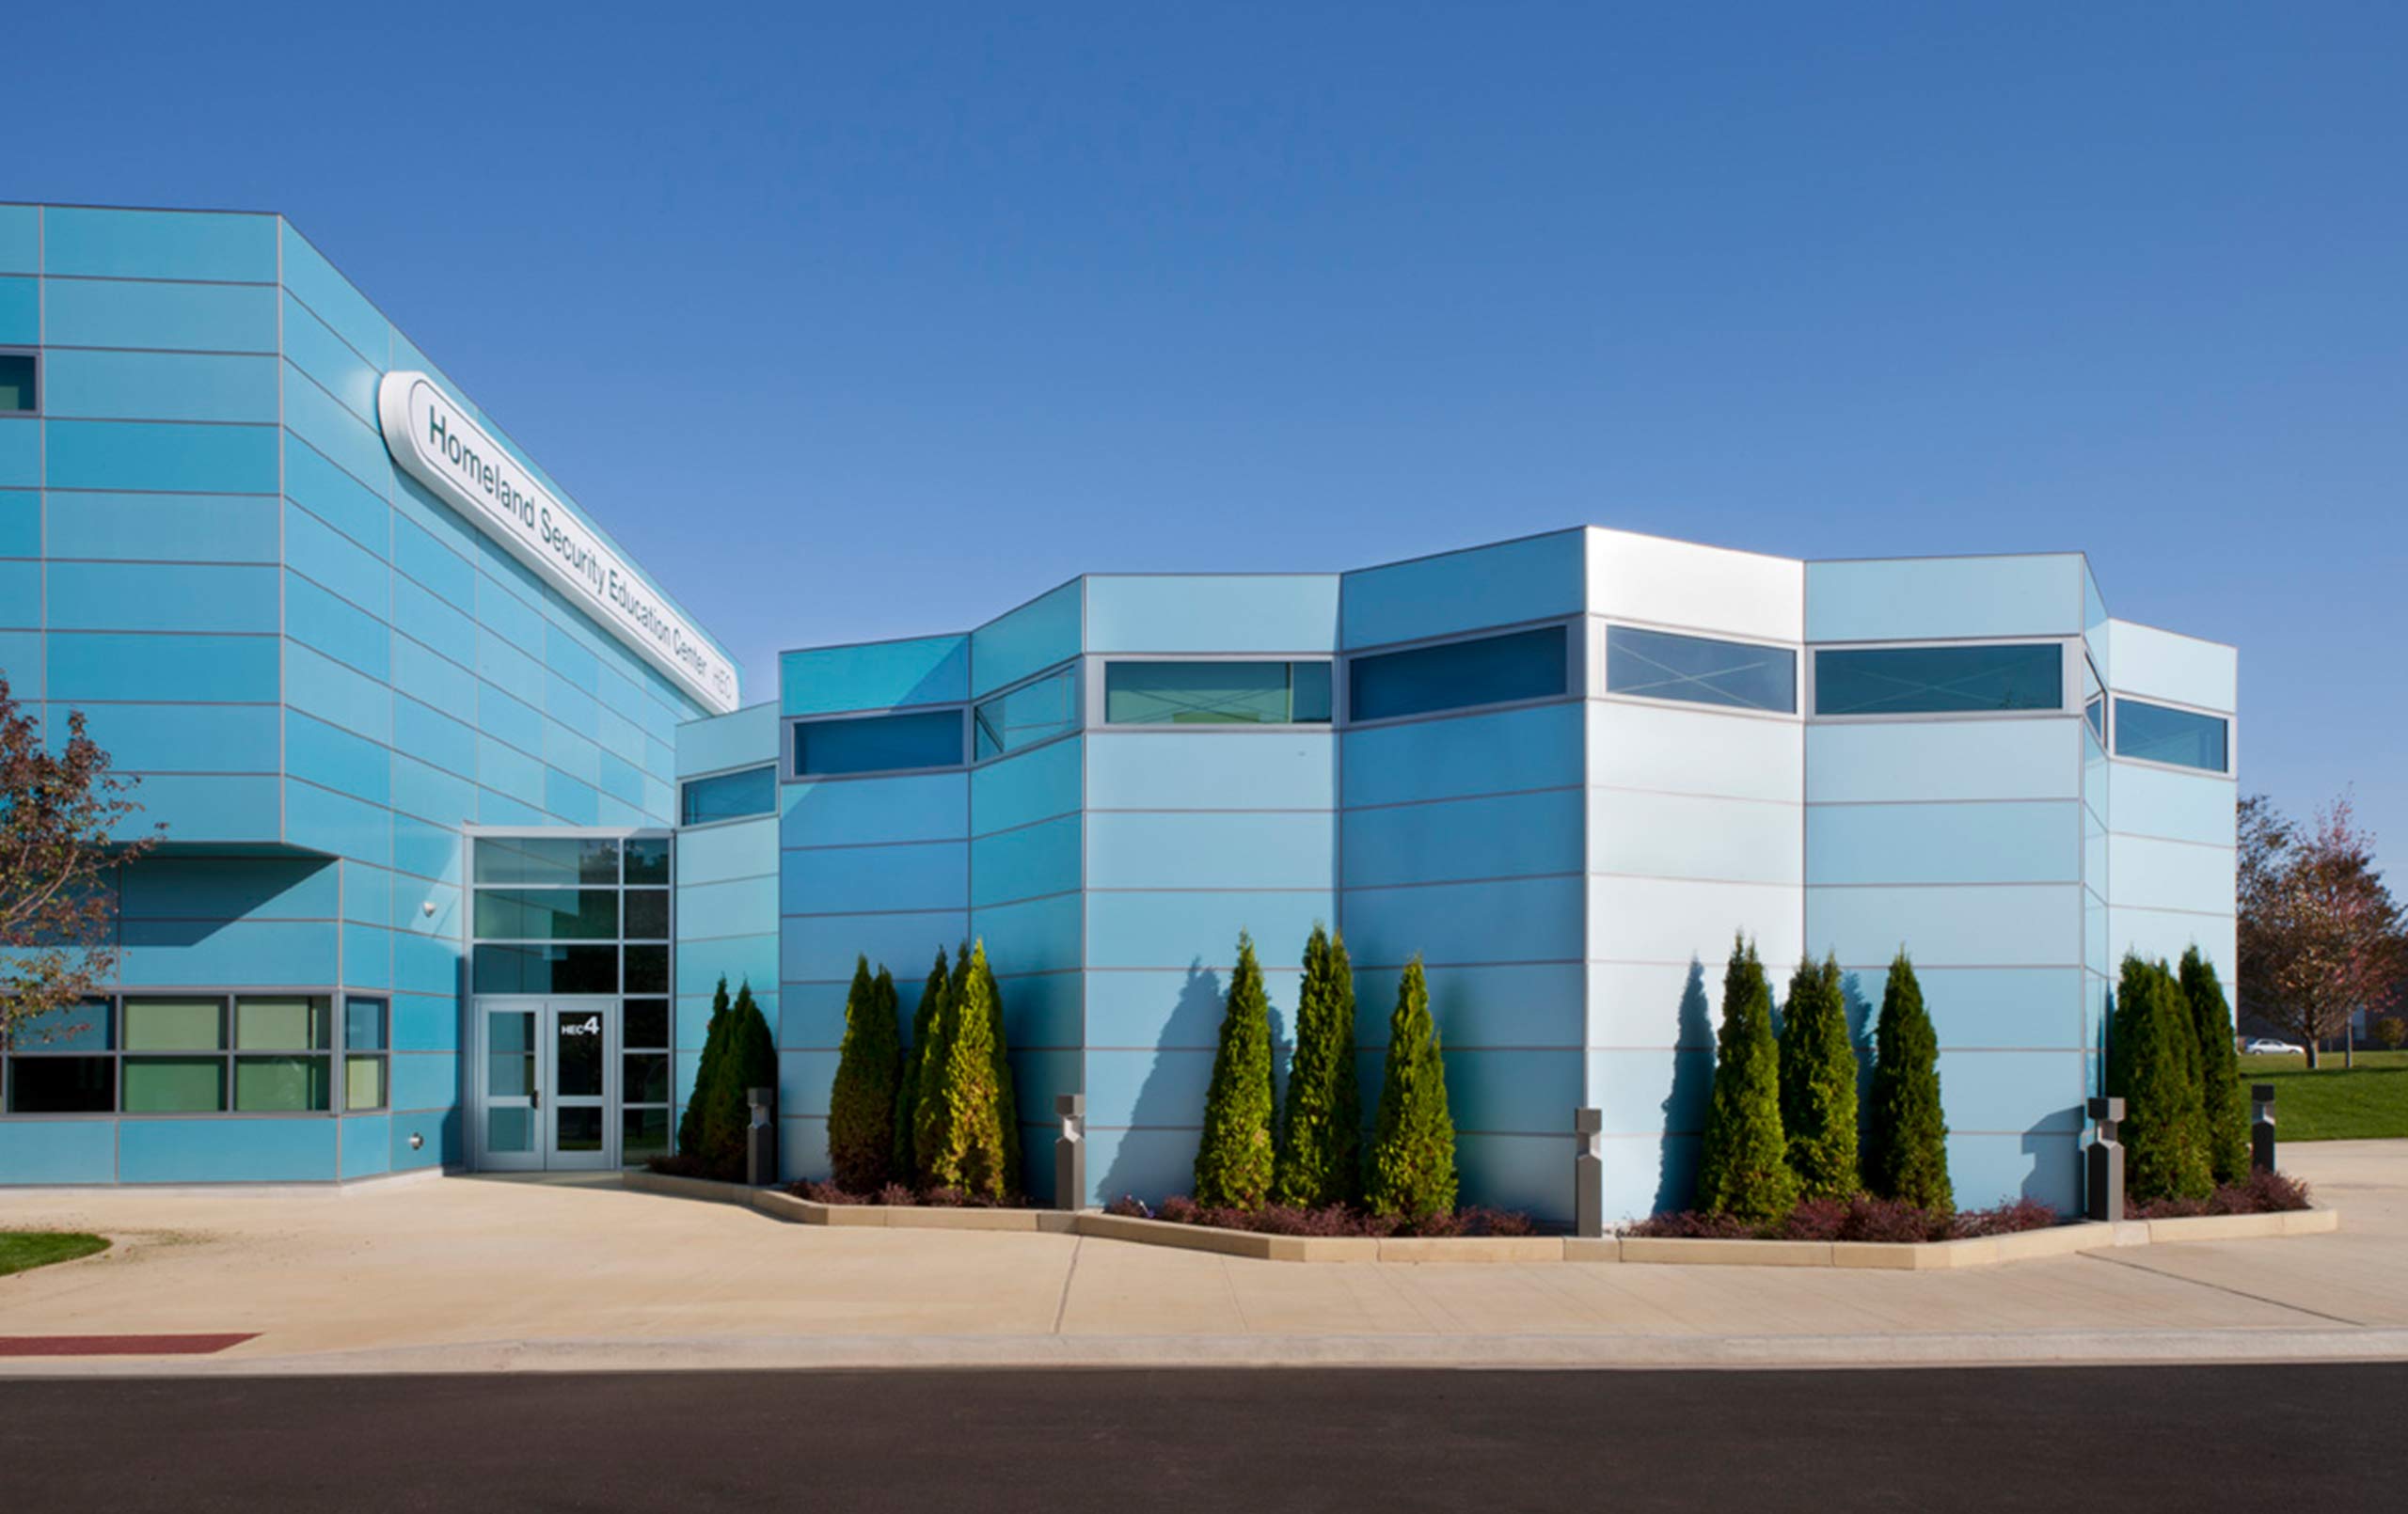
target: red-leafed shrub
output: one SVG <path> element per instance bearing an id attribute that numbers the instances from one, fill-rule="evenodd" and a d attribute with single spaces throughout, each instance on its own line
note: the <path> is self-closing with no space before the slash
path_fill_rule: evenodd
<path id="1" fill-rule="evenodd" d="M 1130 1195 L 1107 1205 L 1106 1214 L 1260 1234 L 1333 1238 L 1384 1238 L 1393 1236 L 1432 1237 L 1515 1237 L 1535 1234 L 1536 1226 L 1527 1214 L 1479 1206 L 1443 1211 L 1412 1221 L 1399 1215 L 1378 1215 L 1339 1204 L 1317 1207 L 1274 1205 L 1249 1209 L 1228 1206 L 1203 1206 L 1184 1195 L 1167 1198 L 1155 1208 Z"/>
<path id="2" fill-rule="evenodd" d="M 2136 1219 L 2167 1219 L 2211 1215 L 2242 1215 L 2301 1210 L 2310 1207 L 2308 1184 L 2285 1174 L 2252 1172 L 2243 1182 L 2217 1186 L 2207 1198 L 2166 1197 L 2127 1206 L 2127 1215 Z"/>
<path id="3" fill-rule="evenodd" d="M 1761 1239 L 1902 1243 L 1925 1243 L 2043 1228 L 2057 1222 L 2057 1213 L 2045 1204 L 2024 1198 L 1990 1208 L 1955 1214 L 1860 1192 L 1849 1197 L 1811 1199 L 1797 1204 L 1784 1215 L 1769 1222 L 1751 1222 L 1731 1215 L 1685 1211 L 1653 1216 L 1624 1228 L 1627 1236 L 1655 1238 Z"/>

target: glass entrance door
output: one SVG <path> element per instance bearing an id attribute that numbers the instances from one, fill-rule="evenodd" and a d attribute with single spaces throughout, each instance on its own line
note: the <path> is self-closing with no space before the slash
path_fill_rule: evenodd
<path id="1" fill-rule="evenodd" d="M 596 1170 L 616 1166 L 619 1160 L 612 1112 L 619 1098 L 616 1083 L 617 1004 L 614 1000 L 480 998 L 483 1069 L 479 1115 L 478 1166 L 492 1171 Z"/>

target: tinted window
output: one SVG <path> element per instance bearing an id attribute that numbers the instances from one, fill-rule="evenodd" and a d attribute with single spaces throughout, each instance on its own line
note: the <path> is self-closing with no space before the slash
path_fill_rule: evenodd
<path id="1" fill-rule="evenodd" d="M 1970 713 L 2063 709 L 2063 651 L 2057 643 L 1824 650 L 1814 653 L 1814 713 L 1827 716 Z"/>
<path id="2" fill-rule="evenodd" d="M 478 993 L 531 993 L 606 994 L 618 992 L 618 948 L 609 945 L 522 946 L 478 944 L 473 950 L 472 990 Z"/>
<path id="3" fill-rule="evenodd" d="M 776 784 L 773 767 L 767 765 L 744 771 L 689 781 L 682 786 L 681 823 L 691 825 L 770 812 L 776 808 Z"/>
<path id="4" fill-rule="evenodd" d="M 1724 641 L 1615 625 L 1607 632 L 1608 688 L 1609 692 L 1720 706 L 1791 713 L 1795 712 L 1795 654 L 1786 649 Z"/>
<path id="5" fill-rule="evenodd" d="M 821 776 L 957 766 L 963 763 L 961 718 L 957 708 L 938 711 L 880 717 L 800 722 L 794 727 L 794 762 L 796 776 Z"/>
<path id="6" fill-rule="evenodd" d="M 1553 627 L 1392 653 L 1357 656 L 1349 662 L 1350 719 L 1357 721 L 1393 718 L 1462 707 L 1560 696 L 1567 692 L 1569 662 L 1566 628 Z"/>
<path id="7" fill-rule="evenodd" d="M 2115 748 L 2116 755 L 2175 765 L 2217 773 L 2227 771 L 2227 722 L 2223 718 L 2117 697 L 2115 711 Z"/>
<path id="8" fill-rule="evenodd" d="M 0 414 L 15 413 L 31 414 L 39 410 L 37 387 L 37 360 L 34 355 L 20 353 L 0 353 Z"/>
<path id="9" fill-rule="evenodd" d="M 1076 722 L 1075 686 L 1071 670 L 1066 670 L 974 706 L 973 722 L 975 733 L 975 756 L 982 760 L 1034 744 L 1070 730 Z"/>
<path id="10" fill-rule="evenodd" d="M 477 883 L 509 883 L 571 885 L 578 883 L 613 885 L 620 880 L 620 843 L 613 838 L 521 837 L 481 837 L 474 843 L 474 875 Z"/>
<path id="11" fill-rule="evenodd" d="M 1106 667 L 1105 716 L 1106 723 L 1169 724 L 1271 724 L 1327 722 L 1331 718 L 1330 665 L 1321 662 L 1115 662 Z"/>

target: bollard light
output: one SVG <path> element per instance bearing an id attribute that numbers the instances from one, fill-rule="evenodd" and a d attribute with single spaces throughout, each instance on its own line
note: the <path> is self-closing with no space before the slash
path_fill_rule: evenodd
<path id="1" fill-rule="evenodd" d="M 1599 1238 L 1604 1232 L 1602 1189 L 1603 1164 L 1598 1143 L 1602 1129 L 1602 1110 L 1592 1107 L 1581 1107 L 1575 1110 L 1576 1156 L 1575 1162 L 1575 1234 L 1583 1238 Z"/>
<path id="2" fill-rule="evenodd" d="M 2253 1172 L 2271 1174 L 2276 1169 L 2276 1140 L 2274 1108 L 2276 1086 L 2270 1083 L 2254 1083 L 2251 1089 L 2253 1114 L 2251 1128 L 2251 1163 Z"/>
<path id="3" fill-rule="evenodd" d="M 746 1174 L 748 1185 L 757 1187 L 771 1186 L 777 1181 L 778 1159 L 775 1121 L 776 1088 L 772 1087 L 752 1087 L 746 1090 L 751 1117 L 746 1134 Z"/>
<path id="4" fill-rule="evenodd" d="M 2085 1212 L 2090 1220 L 2112 1223 L 2122 1221 L 2124 1210 L 2125 1152 L 2116 1140 L 2117 1127 L 2125 1116 L 2125 1100 L 2120 1097 L 2099 1096 L 2087 1099 L 2086 1112 L 2094 1126 L 2094 1139 L 2086 1152 Z"/>
<path id="5" fill-rule="evenodd" d="M 1073 1211 L 1085 1206 L 1085 1192 L 1084 1127 L 1084 1094 L 1069 1093 L 1055 1096 L 1055 1110 L 1061 1125 L 1055 1149 L 1055 1207 Z"/>

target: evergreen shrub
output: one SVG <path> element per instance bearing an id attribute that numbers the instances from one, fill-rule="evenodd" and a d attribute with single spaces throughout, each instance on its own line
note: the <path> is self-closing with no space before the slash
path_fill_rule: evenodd
<path id="1" fill-rule="evenodd" d="M 1864 1157 L 1865 1186 L 1874 1195 L 1943 1213 L 1954 1209 L 1953 1191 L 1947 1170 L 1946 1131 L 1938 1063 L 1937 1038 L 1908 954 L 1902 947 L 1889 970 L 1876 1033 L 1876 1053 Z"/>
<path id="2" fill-rule="evenodd" d="M 1802 959 L 1791 979 L 1779 1042 L 1779 1081 L 1781 1112 L 1789 1162 L 1805 1199 L 1844 1199 L 1857 1191 L 1860 1182 L 1858 1067 L 1836 957 L 1828 955 L 1820 967 Z"/>
<path id="3" fill-rule="evenodd" d="M 1355 1001 L 1351 965 L 1343 940 L 1317 922 L 1305 949 L 1303 979 L 1297 998 L 1295 1047 L 1277 1137 L 1273 1192 L 1276 1204 L 1310 1209 L 1356 1203 L 1360 1199 L 1362 1119 L 1356 1061 Z"/>
<path id="4" fill-rule="evenodd" d="M 1790 1211 L 1798 1197 L 1798 1181 L 1789 1162 L 1781 1105 L 1777 1045 L 1773 1032 L 1770 989 L 1752 942 L 1736 939 L 1726 970 L 1714 1081 L 1702 1142 L 1698 1207 L 1752 1222 L 1766 1222 Z"/>
<path id="5" fill-rule="evenodd" d="M 1454 1128 L 1450 1114 L 1440 1040 L 1430 1009 L 1423 964 L 1418 952 L 1409 961 L 1401 979 L 1389 1035 L 1366 1185 L 1366 1206 L 1374 1213 L 1418 1222 L 1454 1210 L 1458 1191 Z"/>
<path id="6" fill-rule="evenodd" d="M 1274 1175 L 1272 1048 L 1267 996 L 1250 936 L 1241 931 L 1236 963 L 1227 995 L 1194 1168 L 1196 1201 L 1205 1208 L 1255 1209 L 1268 1202 Z"/>

